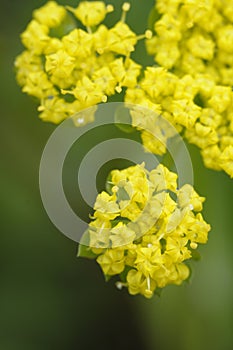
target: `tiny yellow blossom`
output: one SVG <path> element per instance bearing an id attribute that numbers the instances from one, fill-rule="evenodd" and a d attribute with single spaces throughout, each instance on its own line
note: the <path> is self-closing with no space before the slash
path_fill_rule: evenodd
<path id="1" fill-rule="evenodd" d="M 46 99 L 42 99 L 41 102 L 40 106 L 38 107 L 38 111 L 41 112 L 39 116 L 43 121 L 52 121 L 57 124 L 66 119 L 69 112 L 69 105 L 68 103 L 64 103 L 64 100 L 56 96 L 54 97 L 49 95 Z"/>
<path id="2" fill-rule="evenodd" d="M 134 51 L 134 46 L 136 45 L 137 41 L 137 37 L 135 33 L 130 29 L 128 25 L 120 21 L 114 27 L 109 30 L 107 46 L 108 49 L 113 52 L 117 54 L 125 55 L 126 56 L 130 54 L 130 52 Z"/>
<path id="3" fill-rule="evenodd" d="M 97 261 L 100 265 L 105 275 L 115 275 L 121 273 L 124 269 L 125 266 L 124 261 L 125 259 L 124 254 L 124 250 L 120 250 L 108 249 L 106 251 L 97 258 Z"/>
<path id="4" fill-rule="evenodd" d="M 26 81 L 29 73 L 41 72 L 42 68 L 42 61 L 40 56 L 35 55 L 30 51 L 26 50 L 18 56 L 15 61 L 15 66 L 17 71 L 16 75 L 18 83 L 22 86 L 26 85 Z"/>
<path id="5" fill-rule="evenodd" d="M 214 145 L 207 147 L 202 150 L 201 153 L 203 157 L 204 163 L 207 168 L 210 168 L 216 170 L 222 170 L 220 163 L 221 150 L 220 149 L 218 145 Z"/>
<path id="6" fill-rule="evenodd" d="M 40 99 L 41 99 L 45 98 L 49 96 L 53 96 L 57 95 L 57 92 L 53 85 L 49 80 L 47 76 L 44 72 L 40 71 L 36 71 L 38 72 L 31 72 L 27 75 L 24 87 L 23 87 L 22 91 L 27 93 Z M 37 87 L 41 85 L 41 90 Z"/>
<path id="7" fill-rule="evenodd" d="M 51 28 L 58 26 L 66 16 L 66 11 L 64 7 L 63 6 L 59 6 L 55 1 L 50 1 L 47 3 L 39 9 L 38 9 L 33 12 L 33 16 L 36 20 L 42 24 Z"/>
<path id="8" fill-rule="evenodd" d="M 226 147 L 220 157 L 220 165 L 223 170 L 228 174 L 229 174 L 232 179 L 233 177 L 233 145 Z"/>
<path id="9" fill-rule="evenodd" d="M 68 54 L 65 50 L 59 50 L 58 52 L 50 55 L 47 55 L 46 58 L 45 69 L 47 73 L 61 79 L 64 79 L 70 76 L 75 67 L 75 59 Z"/>
<path id="10" fill-rule="evenodd" d="M 62 38 L 62 43 L 64 44 L 64 48 L 69 55 L 73 57 L 81 58 L 81 59 L 85 58 L 92 53 L 92 46 L 93 40 L 92 35 L 88 33 L 81 29 L 73 29 L 71 32 Z"/>
<path id="11" fill-rule="evenodd" d="M 132 242 L 135 238 L 135 232 L 127 227 L 126 225 L 120 222 L 117 225 L 111 229 L 110 235 L 110 239 L 112 243 L 112 248 L 126 245 L 127 244 Z"/>
<path id="12" fill-rule="evenodd" d="M 40 23 L 35 20 L 32 20 L 27 27 L 25 31 L 21 34 L 21 38 L 22 42 L 26 48 L 35 54 L 39 55 L 43 53 L 49 41 L 49 31 L 48 27 Z"/>
<path id="13" fill-rule="evenodd" d="M 230 87 L 220 86 L 215 86 L 213 89 L 211 98 L 208 100 L 208 104 L 216 110 L 214 111 L 221 113 L 227 109 L 230 105 L 230 104 L 233 100 L 233 96 L 232 91 Z"/>
<path id="14" fill-rule="evenodd" d="M 174 100 L 172 103 L 172 111 L 174 118 L 175 121 L 189 129 L 193 127 L 197 119 L 200 117 L 201 113 L 201 108 L 191 101 L 187 99 L 182 99 L 178 100 Z"/>
<path id="15" fill-rule="evenodd" d="M 90 27 L 98 25 L 99 23 L 103 21 L 107 13 L 113 11 L 113 7 L 111 6 L 106 6 L 104 2 L 100 1 L 82 1 L 75 10 L 69 6 L 66 7 L 81 21 L 84 26 Z"/>
<path id="16" fill-rule="evenodd" d="M 194 56 L 203 59 L 207 60 L 211 60 L 213 58 L 214 54 L 215 47 L 214 43 L 211 38 L 212 37 L 205 37 L 198 32 L 194 34 L 193 34 L 191 38 L 187 41 L 187 47 Z"/>
<path id="17" fill-rule="evenodd" d="M 196 211 L 200 211 L 203 209 L 202 204 L 203 203 L 205 199 L 204 197 L 200 197 L 195 191 L 191 185 L 185 184 L 187 185 L 182 186 L 178 191 L 178 203 L 181 208 L 183 208 L 189 206 L 190 209 Z"/>
<path id="18" fill-rule="evenodd" d="M 228 53 L 232 54 L 233 53 L 233 49 L 232 45 L 233 41 L 233 24 L 229 24 L 219 29 L 217 33 L 217 41 L 219 49 L 224 50 L 222 51 Z"/>

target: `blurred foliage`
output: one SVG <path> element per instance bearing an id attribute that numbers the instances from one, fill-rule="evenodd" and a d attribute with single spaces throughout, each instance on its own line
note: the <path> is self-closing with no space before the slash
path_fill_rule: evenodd
<path id="1" fill-rule="evenodd" d="M 141 297 L 128 296 L 125 291 L 119 292 L 111 282 L 105 283 L 99 268 L 91 261 L 76 258 L 77 245 L 58 232 L 48 218 L 41 202 L 38 181 L 38 172 L 41 154 L 48 138 L 54 129 L 54 125 L 42 123 L 38 118 L 34 101 L 22 93 L 16 83 L 13 65 L 14 57 L 22 51 L 19 36 L 31 18 L 32 11 L 46 2 L 38 0 L 8 1 L 1 1 L 0 39 L 1 103 L 1 175 L 1 266 L 0 307 L 0 349 L 7 350 L 87 349 L 94 348 L 108 349 L 163 350 L 171 348 L 175 350 L 228 350 L 232 348 L 233 306 L 232 294 L 233 290 L 233 256 L 231 251 L 232 237 L 232 212 L 233 182 L 224 173 L 216 173 L 204 168 L 198 152 L 194 147 L 189 147 L 193 160 L 196 190 L 207 198 L 205 205 L 205 218 L 212 226 L 209 243 L 201 250 L 202 260 L 193 264 L 194 273 L 190 283 L 180 287 L 169 287 L 164 290 L 160 298 L 156 297 L 152 300 L 145 300 Z M 148 13 L 153 4 L 152 0 L 132 2 L 132 8 L 127 21 L 139 34 L 145 30 Z M 139 43 L 137 53 L 134 58 L 149 64 L 150 58 L 144 59 L 145 51 L 143 43 Z M 111 1 L 118 10 L 109 16 L 108 23 L 113 23 L 119 17 L 121 1 Z M 69 0 L 58 3 L 75 6 L 78 2 Z"/>

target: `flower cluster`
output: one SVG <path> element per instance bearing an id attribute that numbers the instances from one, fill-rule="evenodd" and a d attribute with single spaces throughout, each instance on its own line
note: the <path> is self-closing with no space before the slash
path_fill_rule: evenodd
<path id="1" fill-rule="evenodd" d="M 112 170 L 108 184 L 110 193 L 104 191 L 98 195 L 94 207 L 95 211 L 86 236 L 83 241 L 96 259 L 107 279 L 118 274 L 120 280 L 116 284 L 118 288 L 127 287 L 130 294 L 141 294 L 149 298 L 159 289 L 171 284 L 179 285 L 189 277 L 190 271 L 186 261 L 192 258 L 199 244 L 206 243 L 210 226 L 204 221 L 201 212 L 204 198 L 199 196 L 191 185 L 184 185 L 177 189 L 177 175 L 161 165 L 151 171 L 147 171 L 143 164 L 129 167 L 123 170 Z"/>
<path id="2" fill-rule="evenodd" d="M 150 95 L 150 100 L 156 104 L 161 102 L 165 110 L 164 117 L 168 117 L 169 121 L 174 124 L 179 124 L 185 127 L 184 134 L 188 141 L 197 145 L 200 149 L 206 166 L 215 170 L 223 170 L 233 178 L 233 94 L 232 90 L 233 76 L 233 1 L 203 0 L 175 0 L 168 0 L 164 1 L 158 0 L 151 14 L 155 35 L 147 41 L 147 48 L 149 53 L 155 56 L 155 60 L 160 66 L 172 71 L 174 75 L 162 73 L 169 79 L 168 88 L 165 92 L 164 85 L 162 95 L 158 96 L 161 83 L 156 83 L 157 87 L 145 87 L 150 81 L 145 73 L 146 82 L 142 82 L 141 86 L 146 92 L 146 97 Z M 170 81 L 175 82 L 176 87 L 171 90 Z"/>
<path id="3" fill-rule="evenodd" d="M 227 86 L 217 85 L 210 76 L 196 73 L 195 77 L 190 75 L 185 75 L 181 78 L 161 67 L 146 67 L 143 78 L 139 80 L 136 88 L 127 88 L 125 96 L 125 101 L 143 106 L 155 112 L 145 115 L 141 113 L 131 113 L 133 126 L 140 130 L 142 139 L 145 149 L 156 154 L 162 154 L 166 153 L 166 144 L 167 140 L 175 135 L 175 130 L 184 135 L 189 142 L 198 146 L 201 150 L 205 165 L 210 168 L 217 170 L 223 170 L 233 178 L 233 92 L 231 88 Z M 157 116 L 160 115 L 175 127 L 173 129 L 162 125 L 161 122 L 157 123 Z M 154 135 L 160 136 L 158 140 Z"/>
<path id="4" fill-rule="evenodd" d="M 137 36 L 125 22 L 126 13 L 130 7 L 128 3 L 124 3 L 122 7 L 122 18 L 110 29 L 101 23 L 104 19 L 106 14 L 113 11 L 113 5 L 106 5 L 101 1 L 83 1 L 75 8 L 61 6 L 50 0 L 46 5 L 34 11 L 33 18 L 21 36 L 22 42 L 26 49 L 22 54 L 17 57 L 15 64 L 17 72 L 17 79 L 23 91 L 36 98 L 40 101 L 39 111 L 41 120 L 58 123 L 80 110 L 107 101 L 107 97 L 121 92 L 123 87 L 133 88 L 136 84 L 138 76 L 142 67 L 129 57 L 138 40 L 144 36 Z M 145 36 L 149 38 L 152 32 L 147 31 Z M 88 121 L 84 120 L 82 124 Z"/>
<path id="5" fill-rule="evenodd" d="M 92 121 L 98 103 L 105 102 L 113 95 L 115 100 L 124 100 L 130 107 L 130 116 L 133 127 L 139 130 L 145 151 L 161 155 L 167 154 L 167 142 L 179 133 L 200 148 L 206 166 L 216 170 L 223 170 L 233 177 L 233 58 L 233 2 L 214 0 L 157 0 L 150 17 L 153 23 L 154 37 L 149 29 L 143 35 L 137 36 L 125 22 L 130 3 L 123 3 L 121 19 L 110 29 L 103 22 L 107 14 L 115 9 L 101 1 L 81 1 L 76 8 L 58 5 L 54 0 L 33 12 L 33 18 L 21 36 L 25 49 L 15 60 L 17 79 L 24 92 L 36 98 L 39 102 L 38 110 L 42 120 L 58 123 L 83 109 L 83 116 L 76 121 L 77 127 Z M 197 246 L 207 242 L 210 227 L 204 220 L 201 214 L 204 198 L 199 196 L 190 184 L 177 185 L 177 175 L 161 165 L 151 171 L 146 170 L 143 164 L 111 172 L 106 187 L 97 197 L 92 218 L 79 246 L 79 256 L 93 257 L 101 267 L 106 278 L 118 276 L 117 288 L 127 287 L 130 294 L 141 294 L 149 298 L 160 289 L 170 284 L 180 284 L 189 277 L 190 271 L 188 260 L 195 258 Z M 130 57 L 138 41 L 143 38 L 147 39 L 147 51 L 155 57 L 155 65 L 144 68 Z M 92 106 L 92 113 L 86 113 L 85 109 Z"/>
<path id="6" fill-rule="evenodd" d="M 201 73 L 208 74 L 212 77 L 217 84 L 233 86 L 233 0 L 225 0 L 221 1 L 217 0 L 157 0 L 153 11 L 154 15 L 157 19 L 153 25 L 155 35 L 147 44 L 148 52 L 156 57 L 155 59 L 158 64 L 168 69 L 172 68 L 174 72 L 180 76 L 187 74 Z"/>
<path id="7" fill-rule="evenodd" d="M 16 58 L 17 78 L 22 90 L 40 101 L 39 111 L 41 120 L 57 123 L 83 109 L 107 101 L 108 97 L 121 93 L 124 87 L 123 100 L 144 106 L 161 115 L 191 142 L 200 148 L 206 166 L 216 170 L 223 170 L 233 178 L 233 93 L 231 89 L 233 65 L 232 57 L 233 37 L 233 25 L 232 2 L 227 2 L 224 7 L 217 0 L 211 1 L 159 1 L 155 5 L 157 16 L 154 26 L 155 36 L 150 39 L 151 32 L 147 30 L 144 36 L 137 36 L 125 22 L 126 14 L 130 7 L 128 3 L 123 3 L 121 19 L 110 30 L 102 23 L 107 13 L 113 11 L 113 6 L 99 1 L 90 2 L 86 1 L 80 2 L 77 8 L 65 7 L 51 1 L 41 8 L 34 11 L 32 20 L 21 37 L 26 50 Z M 174 135 L 174 129 L 158 126 L 150 113 L 143 117 L 133 113 L 132 118 L 132 125 L 141 131 L 141 138 L 146 150 L 161 155 L 166 153 L 166 141 Z M 162 67 L 148 67 L 144 69 L 130 58 L 130 54 L 134 49 L 137 42 L 142 37 L 148 38 L 147 45 L 149 52 L 155 54 L 156 61 Z M 82 125 L 92 120 L 91 116 L 86 115 L 77 125 Z M 172 68 L 172 73 L 166 70 Z M 160 137 L 154 138 L 155 133 Z"/>

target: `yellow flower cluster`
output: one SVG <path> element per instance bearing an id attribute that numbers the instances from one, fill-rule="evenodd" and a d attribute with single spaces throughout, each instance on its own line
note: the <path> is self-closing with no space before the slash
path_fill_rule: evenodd
<path id="1" fill-rule="evenodd" d="M 186 263 L 187 260 L 191 259 L 198 244 L 207 242 L 210 226 L 204 221 L 201 212 L 204 198 L 199 196 L 195 191 L 192 186 L 187 184 L 177 189 L 177 175 L 169 170 L 161 164 L 151 171 L 147 171 L 142 163 L 122 170 L 112 170 L 109 182 L 110 188 L 109 193 L 104 191 L 97 196 L 93 220 L 89 225 L 88 236 L 88 248 L 95 256 L 107 279 L 118 274 L 120 279 L 116 284 L 118 288 L 127 287 L 130 294 L 141 294 L 149 298 L 159 289 L 171 284 L 179 285 L 189 277 L 190 270 Z"/>
<path id="2" fill-rule="evenodd" d="M 206 166 L 215 170 L 223 170 L 233 178 L 233 94 L 232 90 L 233 80 L 233 1 L 205 0 L 169 0 L 163 1 L 157 0 L 151 18 L 156 18 L 154 25 L 155 36 L 147 41 L 148 53 L 155 55 L 155 60 L 160 66 L 172 71 L 173 74 L 163 72 L 168 88 L 161 85 L 161 79 L 151 87 L 145 85 L 150 84 L 150 76 L 145 72 L 145 82 L 141 82 L 141 87 L 153 103 L 161 105 L 164 116 L 174 125 L 178 124 L 185 127 L 184 134 L 188 141 L 197 145 L 200 149 Z M 151 145 L 150 149 L 154 149 L 151 138 L 147 136 L 147 140 Z M 134 100 L 133 93 L 128 91 L 129 100 Z M 146 71 L 155 70 L 154 68 L 148 68 Z M 178 126 L 178 131 L 182 130 Z"/>
<path id="3" fill-rule="evenodd" d="M 167 140 L 176 134 L 175 130 L 184 134 L 188 141 L 198 146 L 201 150 L 205 165 L 210 168 L 217 170 L 223 170 L 233 178 L 233 93 L 231 88 L 226 86 L 218 85 L 207 75 L 197 74 L 194 77 L 190 75 L 185 75 L 181 78 L 161 67 L 147 67 L 144 73 L 144 77 L 139 81 L 136 88 L 128 88 L 125 97 L 126 102 L 137 104 L 148 108 L 148 113 L 141 113 L 131 112 L 132 119 L 132 123 L 137 129 L 141 130 L 142 141 L 146 149 L 153 153 L 160 154 L 166 154 L 166 148 Z M 169 127 L 169 124 L 164 124 L 159 116 L 161 116 L 175 127 L 173 128 Z M 156 113 L 150 113 L 149 110 L 153 110 Z"/>
<path id="4" fill-rule="evenodd" d="M 33 13 L 33 18 L 21 36 L 26 50 L 16 58 L 17 79 L 23 91 L 37 98 L 40 103 L 38 110 L 42 120 L 57 123 L 79 111 L 102 102 L 106 102 L 108 97 L 122 92 L 125 87 L 124 101 L 139 104 L 152 110 L 173 125 L 179 133 L 183 131 L 188 141 L 200 147 L 206 166 L 216 170 L 223 170 L 233 178 L 233 116 L 232 109 L 233 93 L 230 87 L 219 85 L 229 83 L 221 78 L 220 56 L 227 59 L 226 67 L 227 71 L 232 69 L 232 33 L 229 28 L 233 15 L 227 2 L 224 8 L 217 0 L 209 1 L 172 0 L 160 1 L 156 1 L 156 10 L 161 18 L 155 22 L 156 35 L 148 41 L 149 51 L 155 53 L 157 62 L 163 67 L 146 67 L 143 77 L 139 80 L 142 67 L 129 57 L 140 37 L 150 38 L 151 33 L 147 30 L 144 36 L 137 36 L 124 21 L 130 6 L 127 2 L 122 5 L 122 18 L 110 29 L 101 23 L 109 12 L 113 11 L 113 6 L 105 5 L 102 1 L 80 2 L 77 8 L 65 7 L 51 1 Z M 149 112 L 144 116 L 135 112 L 132 115 L 132 125 L 141 131 L 141 138 L 146 150 L 161 155 L 166 153 L 166 141 L 175 135 L 175 129 L 170 128 L 154 118 Z M 92 120 L 87 114 L 77 125 L 82 125 Z M 87 29 L 76 28 L 78 20 Z M 190 59 L 190 69 L 182 69 L 187 66 L 186 57 Z M 172 59 L 175 51 L 179 53 L 177 60 Z M 201 61 L 204 69 L 200 69 L 196 60 Z M 171 68 L 175 71 L 171 73 L 164 68 Z M 230 78 L 230 70 L 226 75 Z M 223 32 L 228 27 L 228 32 Z"/>
<path id="5" fill-rule="evenodd" d="M 42 120 L 58 123 L 80 110 L 107 101 L 107 97 L 121 92 L 123 87 L 133 88 L 137 82 L 137 78 L 142 67 L 129 57 L 139 39 L 144 36 L 137 36 L 125 22 L 126 13 L 130 7 L 128 3 L 124 3 L 122 7 L 122 18 L 110 29 L 101 23 L 109 12 L 113 11 L 113 5 L 106 6 L 103 1 L 80 2 L 77 8 L 66 7 L 59 5 L 53 1 L 49 1 L 46 5 L 34 11 L 33 18 L 21 36 L 22 42 L 25 47 L 25 51 L 17 57 L 15 64 L 17 72 L 17 79 L 24 92 L 39 99 L 40 105 L 38 109 Z M 86 29 L 76 26 L 78 20 Z M 151 33 L 147 31 L 145 36 L 149 37 Z"/>
<path id="6" fill-rule="evenodd" d="M 166 68 L 171 69 L 178 75 L 202 73 L 211 75 L 217 84 L 233 86 L 233 0 L 156 0 L 154 14 L 157 18 L 154 25 L 155 36 L 147 42 L 148 52 L 155 56 L 155 61 L 160 65 Z"/>

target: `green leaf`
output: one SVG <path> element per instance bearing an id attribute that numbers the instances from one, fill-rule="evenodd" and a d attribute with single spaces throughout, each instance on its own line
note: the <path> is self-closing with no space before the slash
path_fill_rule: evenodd
<path id="1" fill-rule="evenodd" d="M 83 257 L 91 259 L 95 259 L 97 256 L 97 255 L 93 253 L 90 247 L 80 244 L 79 243 L 77 257 Z"/>
<path id="2" fill-rule="evenodd" d="M 89 230 L 86 230 L 83 235 L 81 239 L 80 243 L 78 247 L 77 257 L 83 257 L 91 259 L 95 259 L 98 255 L 97 255 L 92 251 L 90 246 L 88 245 L 89 241 L 90 243 Z"/>

